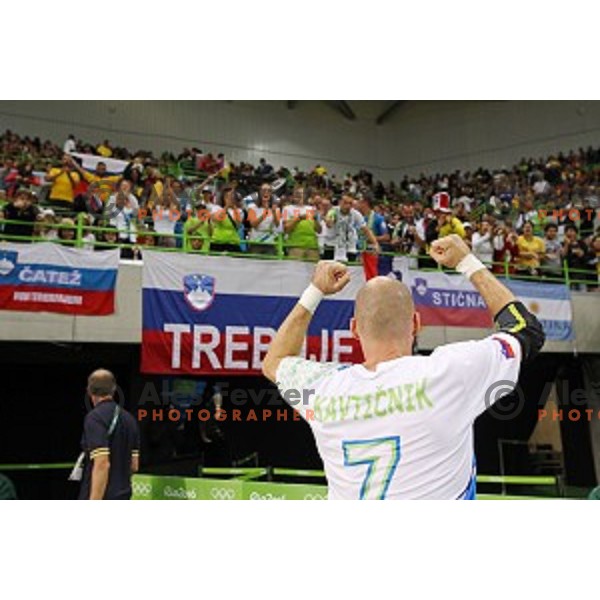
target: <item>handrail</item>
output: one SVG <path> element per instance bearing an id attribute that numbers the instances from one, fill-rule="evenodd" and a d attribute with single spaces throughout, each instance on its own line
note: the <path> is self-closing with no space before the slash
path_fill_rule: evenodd
<path id="1" fill-rule="evenodd" d="M 273 241 L 266 241 L 240 239 L 240 246 L 261 246 L 273 248 L 273 252 L 268 254 L 256 253 L 249 250 L 236 252 L 224 252 L 211 250 L 211 244 L 216 243 L 202 234 L 188 234 L 185 229 L 180 233 L 173 232 L 168 234 L 142 229 L 119 230 L 114 226 L 84 225 L 84 213 L 78 213 L 75 219 L 75 225 L 57 223 L 47 224 L 42 221 L 26 222 L 16 220 L 0 219 L 0 241 L 31 242 L 42 242 L 46 241 L 81 248 L 87 245 L 100 248 L 137 248 L 141 250 L 148 248 L 159 251 L 218 256 L 224 255 L 238 258 L 251 258 L 265 260 L 302 260 L 286 254 L 286 250 L 299 246 L 288 243 L 280 232 Z M 542 265 L 537 269 L 543 276 L 519 272 L 511 272 L 519 267 L 518 263 L 505 260 L 501 262 L 495 261 L 486 264 L 498 271 L 504 278 L 545 283 L 563 283 L 567 285 L 597 285 L 598 281 L 594 278 L 595 272 L 590 269 L 576 269 L 568 266 L 567 260 L 563 260 L 561 272 L 557 274 L 547 266 Z M 136 243 L 107 242 L 98 240 L 91 241 L 83 239 L 87 233 L 103 233 L 105 232 L 117 233 L 118 236 L 128 236 L 160 238 L 172 238 L 177 242 L 174 247 L 151 245 Z M 50 230 L 75 230 L 75 237 L 71 240 L 59 238 L 47 239 L 38 235 L 25 236 L 2 233 L 1 228 L 3 224 L 29 226 L 34 230 L 38 227 Z M 429 259 L 427 254 L 410 254 L 386 251 L 382 251 L 379 256 L 396 257 L 404 257 L 417 261 Z M 198 250 L 186 250 L 189 240 L 203 240 L 202 248 Z M 446 270 L 439 266 L 431 267 L 422 266 L 417 269 L 424 272 Z M 347 263 L 351 265 L 361 265 L 360 261 Z M 544 277 L 545 273 L 552 276 Z"/>

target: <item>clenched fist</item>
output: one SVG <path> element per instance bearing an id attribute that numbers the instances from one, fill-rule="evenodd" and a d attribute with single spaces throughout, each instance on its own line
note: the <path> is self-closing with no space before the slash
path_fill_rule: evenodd
<path id="1" fill-rule="evenodd" d="M 335 294 L 344 288 L 350 280 L 350 275 L 347 268 L 344 264 L 334 261 L 329 261 L 325 260 L 317 263 L 313 276 L 312 282 L 323 294 L 328 295 Z"/>
<path id="2" fill-rule="evenodd" d="M 457 234 L 452 234 L 432 242 L 429 252 L 430 255 L 437 263 L 450 268 L 455 268 L 460 261 L 471 252 L 469 248 L 463 240 Z"/>

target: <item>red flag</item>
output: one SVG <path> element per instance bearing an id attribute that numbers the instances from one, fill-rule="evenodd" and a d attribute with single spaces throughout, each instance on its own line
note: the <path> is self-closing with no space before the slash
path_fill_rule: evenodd
<path id="1" fill-rule="evenodd" d="M 362 252 L 362 261 L 364 270 L 365 278 L 367 281 L 379 275 L 378 260 L 378 254 L 373 253 Z"/>

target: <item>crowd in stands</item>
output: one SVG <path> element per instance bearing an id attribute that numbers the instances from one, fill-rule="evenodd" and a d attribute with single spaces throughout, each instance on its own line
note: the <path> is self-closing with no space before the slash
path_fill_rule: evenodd
<path id="1" fill-rule="evenodd" d="M 524 158 L 511 168 L 404 177 L 401 181 L 384 183 L 365 170 L 339 178 L 318 164 L 309 172 L 283 167 L 276 169 L 263 159 L 255 166 L 243 162 L 236 164 L 197 148 L 186 148 L 177 156 L 167 152 L 158 157 L 145 150 L 131 152 L 106 140 L 95 146 L 69 136 L 61 146 L 35 138 L 20 136 L 8 130 L 0 136 L 0 236 L 7 241 L 50 240 L 95 250 L 119 246 L 123 258 L 140 258 L 145 247 L 154 246 L 192 252 L 221 252 L 287 256 L 311 261 L 321 257 L 350 261 L 360 260 L 360 253 L 407 254 L 413 266 L 431 267 L 426 251 L 433 240 L 455 232 L 470 244 L 475 254 L 495 271 L 518 277 L 534 277 L 552 281 L 564 279 L 566 266 L 573 285 L 596 290 L 600 273 L 600 149 L 588 148 L 543 158 Z M 95 156 L 93 171 L 83 166 L 82 155 Z M 106 163 L 123 161 L 121 172 L 110 172 Z"/>

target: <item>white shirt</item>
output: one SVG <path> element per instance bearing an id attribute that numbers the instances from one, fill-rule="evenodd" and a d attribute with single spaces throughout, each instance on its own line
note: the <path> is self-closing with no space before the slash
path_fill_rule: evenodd
<path id="1" fill-rule="evenodd" d="M 494 250 L 491 233 L 482 234 L 477 231 L 473 233 L 472 240 L 472 244 L 473 254 L 483 262 L 486 264 L 490 264 L 493 262 Z"/>
<path id="2" fill-rule="evenodd" d="M 272 208 L 266 208 L 257 206 L 255 203 L 250 203 L 247 208 L 249 215 L 251 215 L 255 218 L 261 218 L 264 212 L 268 211 L 264 219 L 259 223 L 257 227 L 251 227 L 249 231 L 248 238 L 251 240 L 256 240 L 265 242 L 270 241 L 274 241 L 277 233 L 277 228 L 275 224 L 274 211 L 278 209 Z"/>
<path id="3" fill-rule="evenodd" d="M 314 207 L 309 205 L 297 205 L 291 204 L 286 206 L 283 210 L 282 215 L 282 220 L 285 221 L 291 220 L 300 216 L 305 216 L 310 219 L 316 218 L 316 211 Z"/>
<path id="4" fill-rule="evenodd" d="M 329 214 L 333 216 L 334 223 L 332 228 L 335 248 L 335 260 L 346 260 L 348 253 L 357 253 L 358 231 L 365 226 L 365 219 L 359 211 L 353 208 L 346 214 L 343 214 L 337 206 L 331 210 Z"/>
<path id="5" fill-rule="evenodd" d="M 279 388 L 284 398 L 307 420 L 314 434 L 328 482 L 329 499 L 458 499 L 469 495 L 469 490 L 474 490 L 474 460 L 472 427 L 474 420 L 501 396 L 514 389 L 519 374 L 521 351 L 520 343 L 509 334 L 498 333 L 479 341 L 460 342 L 439 347 L 429 356 L 408 356 L 380 363 L 373 372 L 360 365 L 343 365 L 310 361 L 299 357 L 288 357 L 281 361 L 276 374 Z M 295 401 L 302 393 L 306 401 Z M 287 390 L 297 390 L 294 396 Z"/>
<path id="6" fill-rule="evenodd" d="M 69 138 L 64 143 L 63 148 L 63 152 L 69 154 L 70 154 L 76 150 L 76 146 L 75 141 Z"/>
<path id="7" fill-rule="evenodd" d="M 134 244 L 137 239 L 135 234 L 136 230 L 136 221 L 138 214 L 139 205 L 137 199 L 133 194 L 129 194 L 127 205 L 120 209 L 116 207 L 116 195 L 111 195 L 104 208 L 104 213 L 109 216 L 109 221 L 110 225 L 117 228 L 119 232 L 119 240 L 128 240 Z"/>
<path id="8" fill-rule="evenodd" d="M 469 213 L 471 209 L 471 206 L 474 201 L 475 200 L 465 195 L 463 195 L 457 199 L 455 198 L 452 203 L 452 206 L 455 207 L 460 203 L 462 203 L 465 207 L 466 212 Z"/>
<path id="9" fill-rule="evenodd" d="M 166 235 L 174 235 L 176 223 L 177 222 L 176 215 L 170 207 L 156 206 L 152 213 L 154 229 L 157 234 Z"/>

